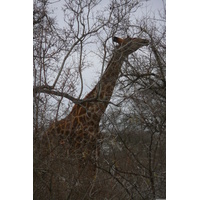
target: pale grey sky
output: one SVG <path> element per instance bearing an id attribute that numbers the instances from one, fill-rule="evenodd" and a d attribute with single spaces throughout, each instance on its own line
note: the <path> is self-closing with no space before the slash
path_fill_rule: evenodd
<path id="1" fill-rule="evenodd" d="M 142 7 L 138 9 L 136 14 L 138 14 L 138 16 L 141 12 L 145 13 L 147 12 L 151 13 L 152 16 L 152 18 L 154 13 L 159 19 L 158 11 L 162 11 L 164 9 L 163 6 L 163 1 L 165 4 L 165 0 L 149 0 L 151 1 L 146 1 L 144 2 Z M 94 68 L 90 68 L 86 70 L 83 72 L 84 86 L 84 92 L 88 92 L 93 86 L 96 81 L 98 81 L 99 77 L 99 75 L 97 73 L 98 70 L 100 72 L 101 69 L 99 69 L 100 66 L 95 67 L 94 65 Z M 107 0 L 103 0 L 101 3 L 101 5 L 109 4 Z M 121 37 L 123 37 L 122 35 Z"/>
<path id="2" fill-rule="evenodd" d="M 82 97 L 93 88 L 94 84 L 99 80 L 99 73 L 96 73 L 101 71 L 101 64 L 98 58 L 94 55 L 90 55 L 88 59 L 95 64 L 93 65 L 95 66 L 85 69 L 82 74 L 83 76 L 84 85 L 83 89 L 83 93 Z M 156 18 L 159 18 L 158 11 L 162 11 L 164 8 L 163 9 L 163 4 L 165 4 L 165 0 L 150 0 L 148 1 L 144 1 L 142 2 L 142 6 L 139 8 L 135 14 L 135 16 L 139 16 L 142 17 L 146 16 L 154 18 L 154 14 Z M 54 8 L 56 7 L 55 14 L 57 16 L 58 24 L 59 22 L 61 26 L 64 26 L 63 19 L 63 13 L 61 9 L 62 3 L 63 5 L 63 0 L 61 0 L 61 1 L 55 4 L 53 4 Z M 102 0 L 101 2 L 96 9 L 100 9 L 109 5 L 110 1 L 106 0 Z M 119 35 L 119 37 L 124 37 L 121 35 Z M 89 47 L 87 48 L 91 48 L 93 47 Z"/>

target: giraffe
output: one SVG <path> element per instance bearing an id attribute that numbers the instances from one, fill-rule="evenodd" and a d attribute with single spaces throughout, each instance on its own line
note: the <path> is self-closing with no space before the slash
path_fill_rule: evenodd
<path id="1" fill-rule="evenodd" d="M 130 54 L 134 52 L 140 48 L 149 44 L 149 40 L 138 38 L 132 38 L 128 37 L 123 39 L 114 36 L 113 41 L 119 43 L 114 50 L 110 62 L 109 62 L 105 71 L 101 77 L 99 81 L 91 91 L 83 98 L 83 103 L 75 104 L 70 113 L 66 118 L 62 119 L 51 124 L 49 128 L 46 133 L 47 138 L 48 142 L 48 147 L 52 153 L 58 146 L 63 146 L 69 154 L 74 154 L 79 161 L 82 166 L 86 165 L 86 163 L 90 162 L 92 166 L 95 166 L 101 144 L 102 135 L 99 131 L 99 125 L 101 118 L 105 111 L 108 105 L 121 70 L 122 65 L 124 61 L 128 56 Z"/>

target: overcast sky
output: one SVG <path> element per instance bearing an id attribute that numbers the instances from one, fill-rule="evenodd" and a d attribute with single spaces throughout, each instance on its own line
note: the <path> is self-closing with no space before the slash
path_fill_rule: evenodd
<path id="1" fill-rule="evenodd" d="M 83 85 L 84 83 L 82 99 L 83 98 L 85 94 L 89 92 L 93 88 L 95 83 L 99 80 L 99 73 L 97 73 L 101 71 L 101 64 L 98 58 L 93 55 L 88 55 L 88 59 L 92 62 L 94 63 L 93 67 L 87 68 L 83 71 L 82 76 L 83 74 Z M 142 1 L 142 6 L 138 8 L 136 12 L 134 14 L 137 18 L 146 16 L 149 17 L 154 17 L 159 18 L 158 12 L 160 11 L 163 12 L 163 7 L 165 3 L 165 0 L 151 0 L 145 1 L 146 0 Z M 52 8 L 57 19 L 58 24 L 59 22 L 60 27 L 65 27 L 65 22 L 63 21 L 64 17 L 62 9 L 62 5 L 64 4 L 64 0 L 62 0 L 52 4 Z M 102 0 L 95 9 L 98 11 L 110 4 L 110 0 Z M 94 51 L 94 46 L 88 45 L 87 48 L 89 48 Z M 116 35 L 119 37 L 125 37 L 127 36 L 120 35 Z M 92 56 L 91 58 L 89 57 Z"/>
<path id="2" fill-rule="evenodd" d="M 135 14 L 135 15 L 143 17 L 142 16 L 147 13 L 151 15 L 155 15 L 155 17 L 159 18 L 158 11 L 163 11 L 163 1 L 165 4 L 165 1 L 161 0 L 152 0 L 144 2 L 143 3 L 142 7 L 139 8 Z M 94 84 L 95 83 L 99 80 L 99 76 L 97 72 L 97 71 L 100 72 L 101 68 L 101 66 L 94 66 L 94 68 L 90 68 L 83 71 L 83 75 L 84 85 L 83 94 L 88 92 L 93 88 Z M 107 0 L 103 0 L 100 5 L 106 7 L 104 6 L 110 2 Z M 118 36 L 121 37 L 125 37 L 123 36 Z M 95 59 L 95 58 L 96 57 L 92 58 Z M 147 16 L 150 17 L 149 15 Z"/>
<path id="3" fill-rule="evenodd" d="M 100 72 L 101 68 L 100 64 L 98 59 L 93 56 L 92 59 L 91 59 L 94 64 L 94 67 L 88 68 L 83 71 L 83 78 L 84 84 L 83 91 L 83 95 L 90 91 L 99 78 L 98 71 Z M 162 13 L 163 7 L 163 3 L 165 3 L 165 0 L 151 0 L 147 1 L 143 1 L 142 5 L 137 11 L 135 14 L 135 16 L 139 16 L 144 17 L 146 14 L 149 18 L 150 16 L 152 17 L 155 15 L 156 18 L 159 18 L 158 11 L 161 11 Z M 55 12 L 56 17 L 57 15 L 58 24 L 59 22 L 61 26 L 64 26 L 63 19 L 63 13 L 61 9 L 61 7 L 63 3 L 63 1 L 61 1 L 56 4 L 53 4 L 54 8 L 56 7 Z M 110 3 L 110 1 L 106 0 L 102 0 L 101 2 L 96 9 L 100 9 L 104 7 Z M 118 35 L 120 36 L 118 37 L 126 37 L 124 36 Z M 90 48 L 92 47 L 87 47 Z"/>

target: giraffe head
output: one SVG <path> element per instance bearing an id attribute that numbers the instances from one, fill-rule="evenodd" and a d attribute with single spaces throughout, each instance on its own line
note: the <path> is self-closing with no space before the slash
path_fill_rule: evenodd
<path id="1" fill-rule="evenodd" d="M 125 56 L 127 56 L 140 48 L 144 46 L 147 46 L 149 44 L 149 40 L 140 38 L 132 38 L 128 37 L 124 39 L 119 38 L 117 37 L 113 37 L 113 41 L 118 43 L 120 45 L 117 48 L 120 52 L 121 53 Z"/>

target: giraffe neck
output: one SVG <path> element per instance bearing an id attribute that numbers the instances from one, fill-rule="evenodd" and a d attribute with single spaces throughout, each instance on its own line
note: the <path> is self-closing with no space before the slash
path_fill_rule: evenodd
<path id="1" fill-rule="evenodd" d="M 80 105 L 75 105 L 69 115 L 70 116 L 79 118 L 76 121 L 83 124 L 86 123 L 91 123 L 93 127 L 98 127 L 100 120 L 108 105 L 112 95 L 115 85 L 120 73 L 122 64 L 124 60 L 124 59 L 123 55 L 119 56 L 119 53 L 116 52 L 112 57 L 104 73 L 97 84 L 96 85 L 90 93 L 85 96 L 84 100 L 95 98 L 96 98 L 96 100 L 91 102 L 85 102 Z M 85 116 L 88 116 L 87 120 L 86 121 Z M 76 123 L 72 125 L 74 126 L 75 125 Z"/>
<path id="2" fill-rule="evenodd" d="M 96 85 L 90 93 L 85 96 L 84 100 L 85 100 L 96 97 L 99 101 L 108 102 L 109 102 L 111 97 L 118 78 L 120 73 L 122 64 L 124 59 L 122 57 L 120 58 L 116 55 L 118 54 L 114 54 L 111 59 L 104 73 L 97 84 Z M 106 103 L 105 106 L 107 107 Z"/>

